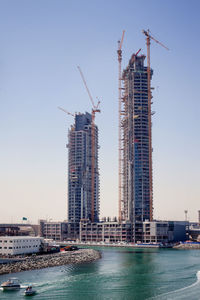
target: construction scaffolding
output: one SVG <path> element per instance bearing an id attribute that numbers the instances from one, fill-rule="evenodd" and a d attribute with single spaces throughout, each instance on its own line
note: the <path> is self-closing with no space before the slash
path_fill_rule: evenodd
<path id="1" fill-rule="evenodd" d="M 96 125 L 92 126 L 92 116 L 88 113 L 83 114 L 75 114 L 75 122 L 68 134 L 68 168 L 68 221 L 78 223 L 82 219 L 87 219 L 96 221 L 97 222 L 99 218 L 99 180 L 98 157 L 98 129 Z M 92 151 L 94 151 L 94 155 L 93 157 Z"/>
<path id="2" fill-rule="evenodd" d="M 152 151 L 151 144 L 151 132 L 149 129 L 151 122 L 151 112 L 149 107 L 148 86 L 148 71 L 144 64 L 145 56 L 143 55 L 138 56 L 140 50 L 135 54 L 133 54 L 126 69 L 124 70 L 122 75 L 123 83 L 122 104 L 123 103 L 122 113 L 123 113 L 121 125 L 122 135 L 122 148 L 123 154 L 122 163 L 123 183 L 122 181 L 123 188 L 124 210 L 123 212 L 125 220 L 134 223 L 138 221 L 151 220 L 152 203 L 150 194 L 152 189 L 150 187 L 151 183 L 150 176 L 152 169 L 152 160 L 149 159 L 149 152 Z M 150 75 L 152 77 L 152 69 Z"/>

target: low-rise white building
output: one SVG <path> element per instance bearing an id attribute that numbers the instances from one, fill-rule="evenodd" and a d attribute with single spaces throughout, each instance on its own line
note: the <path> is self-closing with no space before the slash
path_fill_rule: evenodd
<path id="1" fill-rule="evenodd" d="M 22 236 L 4 236 L 0 237 L 0 254 L 3 255 L 16 255 L 21 254 L 36 253 L 40 251 L 41 246 L 43 239 L 42 237 Z"/>

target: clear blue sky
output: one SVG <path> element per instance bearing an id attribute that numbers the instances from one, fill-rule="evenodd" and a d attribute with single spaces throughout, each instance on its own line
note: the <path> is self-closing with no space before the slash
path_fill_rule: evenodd
<path id="1" fill-rule="evenodd" d="M 58 110 L 56 106 L 61 106 L 72 112 L 79 112 L 91 111 L 91 105 L 77 68 L 79 64 L 85 76 L 92 95 L 101 99 L 101 114 L 97 114 L 96 122 L 99 127 L 100 142 L 101 206 L 101 216 L 117 216 L 118 186 L 118 143 L 118 93 L 117 86 L 118 70 L 116 50 L 123 29 L 126 30 L 123 48 L 123 68 L 127 65 L 130 56 L 140 48 L 146 54 L 145 38 L 141 31 L 149 28 L 154 36 L 170 48 L 169 52 L 155 43 L 151 43 L 151 65 L 154 70 L 152 84 L 155 88 L 153 110 L 157 111 L 153 118 L 153 149 L 154 199 L 154 217 L 162 219 L 184 219 L 184 210 L 188 209 L 189 220 L 196 220 L 200 197 L 199 179 L 200 162 L 199 158 L 200 146 L 200 114 L 199 79 L 200 61 L 198 56 L 200 52 L 200 21 L 199 16 L 200 4 L 198 0 L 185 1 L 181 0 L 156 1 L 112 0 L 106 1 L 86 0 L 82 1 L 42 0 L 0 0 L 0 126 L 1 130 L 0 171 L 0 197 L 1 201 L 0 222 L 18 221 L 24 216 L 35 222 L 40 218 L 51 218 L 56 221 L 66 219 L 67 213 L 67 151 L 66 147 L 68 128 L 73 122 L 73 118 Z"/>

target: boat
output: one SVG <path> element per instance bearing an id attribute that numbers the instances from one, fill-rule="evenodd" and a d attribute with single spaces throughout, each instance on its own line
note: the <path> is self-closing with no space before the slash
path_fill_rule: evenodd
<path id="1" fill-rule="evenodd" d="M 20 289 L 20 283 L 18 279 L 16 278 L 12 278 L 8 279 L 5 283 L 4 281 L 1 285 L 1 288 L 4 290 L 13 290 Z"/>
<path id="2" fill-rule="evenodd" d="M 36 294 L 36 290 L 33 289 L 32 286 L 28 286 L 25 291 L 24 294 L 26 296 L 31 296 Z"/>

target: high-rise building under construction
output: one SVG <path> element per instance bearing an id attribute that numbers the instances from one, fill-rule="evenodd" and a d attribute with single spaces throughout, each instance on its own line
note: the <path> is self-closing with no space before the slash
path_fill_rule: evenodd
<path id="1" fill-rule="evenodd" d="M 97 222 L 99 218 L 99 181 L 98 158 L 98 129 L 96 125 L 94 127 L 94 154 L 92 154 L 92 115 L 86 112 L 85 114 L 79 114 L 81 113 L 75 115 L 75 123 L 69 131 L 68 136 L 68 218 L 69 222 L 78 223 L 82 219 L 87 219 L 91 220 L 91 214 L 93 213 L 94 217 L 94 221 Z M 94 178 L 93 183 L 95 187 L 92 187 L 92 155 L 94 155 Z M 93 188 L 93 193 L 91 192 Z M 93 206 L 92 201 L 94 201 Z"/>
<path id="2" fill-rule="evenodd" d="M 149 99 L 148 72 L 147 68 L 144 64 L 145 56 L 140 54 L 140 56 L 133 54 L 128 65 L 122 74 L 123 85 L 122 100 L 122 119 L 121 123 L 122 131 L 122 188 L 122 220 L 133 222 L 142 222 L 146 220 L 152 220 L 152 161 L 151 132 L 151 99 Z M 150 78 L 152 75 L 152 70 L 150 70 Z"/>

